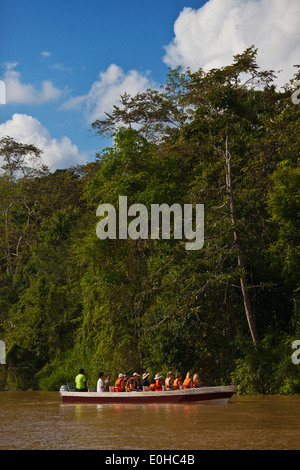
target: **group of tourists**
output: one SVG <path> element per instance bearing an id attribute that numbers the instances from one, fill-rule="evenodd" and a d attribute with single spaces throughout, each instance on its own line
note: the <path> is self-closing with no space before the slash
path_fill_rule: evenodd
<path id="1" fill-rule="evenodd" d="M 200 378 L 198 374 L 193 374 L 189 372 L 186 375 L 184 381 L 181 373 L 174 374 L 176 373 L 169 371 L 164 381 L 161 375 L 157 374 L 152 382 L 149 386 L 148 390 L 151 391 L 179 390 L 193 388 L 197 388 L 201 386 L 200 382 Z"/>
<path id="2" fill-rule="evenodd" d="M 148 391 L 162 391 L 187 389 L 201 387 L 199 375 L 188 372 L 184 380 L 181 373 L 176 373 L 169 371 L 164 381 L 163 376 L 156 374 L 154 378 L 150 383 L 148 379 L 150 373 L 139 374 L 135 372 L 132 375 L 126 372 L 125 374 L 121 373 L 119 375 L 113 386 L 111 383 L 111 377 L 109 373 L 105 379 L 103 371 L 99 373 L 99 378 L 97 382 L 97 392 L 105 392 L 113 389 L 115 392 Z M 84 374 L 84 370 L 80 369 L 79 374 L 75 377 L 76 391 L 88 391 L 86 378 Z"/>

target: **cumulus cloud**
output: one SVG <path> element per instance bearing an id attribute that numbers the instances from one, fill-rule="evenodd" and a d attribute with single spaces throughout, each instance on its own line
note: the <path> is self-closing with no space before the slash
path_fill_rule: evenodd
<path id="1" fill-rule="evenodd" d="M 32 84 L 24 83 L 21 80 L 21 73 L 14 69 L 18 63 L 6 63 L 6 71 L 4 76 L 4 80 L 6 87 L 6 102 L 9 104 L 15 103 L 32 104 L 39 104 L 59 99 L 62 93 L 62 92 L 52 84 L 50 80 L 43 81 L 40 85 L 40 89 L 35 88 Z"/>
<path id="2" fill-rule="evenodd" d="M 33 144 L 38 148 L 43 150 L 42 157 L 42 163 L 46 164 L 52 172 L 53 170 L 67 168 L 72 165 L 83 164 L 89 159 L 84 153 L 79 152 L 77 146 L 73 144 L 68 137 L 64 136 L 59 140 L 53 138 L 48 130 L 34 117 L 24 114 L 19 114 L 15 113 L 11 119 L 0 125 L 0 138 L 7 136 L 7 135 L 24 144 Z"/>
<path id="3" fill-rule="evenodd" d="M 167 65 L 174 67 L 181 65 L 195 70 L 201 67 L 205 70 L 230 64 L 234 55 L 242 52 L 253 44 L 258 48 L 258 64 L 262 69 L 278 71 L 283 70 L 278 76 L 278 84 L 287 83 L 293 76 L 295 72 L 294 64 L 298 64 L 300 55 L 299 30 L 300 4 L 299 0 L 209 0 L 200 9 L 184 8 L 179 15 L 174 25 L 174 32 L 175 36 L 172 42 L 165 47 L 166 54 L 163 60 Z"/>
<path id="4" fill-rule="evenodd" d="M 135 70 L 131 70 L 127 73 L 124 72 L 122 68 L 114 64 L 111 64 L 106 71 L 99 73 L 99 77 L 92 85 L 87 94 L 70 98 L 62 107 L 62 109 L 83 109 L 83 110 L 88 121 L 91 122 L 104 116 L 104 113 L 112 110 L 114 104 L 118 104 L 120 100 L 120 96 L 125 92 L 133 96 L 140 92 L 144 91 L 152 85 L 147 74 L 142 74 Z"/>

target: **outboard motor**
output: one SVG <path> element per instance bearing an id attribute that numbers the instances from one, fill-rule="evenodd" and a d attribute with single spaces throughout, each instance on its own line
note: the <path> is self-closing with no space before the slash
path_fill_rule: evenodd
<path id="1" fill-rule="evenodd" d="M 67 383 L 66 385 L 62 385 L 60 388 L 60 392 L 63 391 L 69 391 L 69 387 Z"/>

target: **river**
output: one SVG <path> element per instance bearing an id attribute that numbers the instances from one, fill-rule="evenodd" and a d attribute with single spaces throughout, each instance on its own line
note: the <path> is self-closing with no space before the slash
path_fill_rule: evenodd
<path id="1" fill-rule="evenodd" d="M 129 405 L 80 405 L 62 404 L 58 392 L 0 392 L 0 450 L 176 450 L 300 450 L 300 396 L 241 397 L 236 396 L 227 404 L 193 404 Z"/>

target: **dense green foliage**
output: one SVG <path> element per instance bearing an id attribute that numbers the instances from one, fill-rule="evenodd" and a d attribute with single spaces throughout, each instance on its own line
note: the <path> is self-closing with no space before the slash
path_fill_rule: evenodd
<path id="1" fill-rule="evenodd" d="M 62 383 L 73 382 L 79 368 L 84 367 L 90 387 L 94 387 L 100 369 L 115 376 L 124 370 L 165 374 L 169 370 L 200 372 L 202 381 L 206 385 L 238 383 L 244 393 L 300 393 L 299 366 L 291 362 L 291 343 L 300 337 L 299 286 L 300 259 L 299 238 L 300 189 L 299 150 L 299 106 L 292 103 L 290 86 L 279 92 L 273 84 L 272 72 L 261 72 L 256 65 L 256 51 L 251 48 L 234 58 L 232 65 L 208 72 L 172 70 L 162 90 L 151 90 L 133 97 L 123 95 L 121 108 L 115 107 L 105 120 L 93 122 L 95 132 L 113 136 L 112 146 L 97 154 L 94 163 L 53 173 L 37 165 L 30 172 L 26 164 L 28 155 L 38 159 L 41 152 L 33 146 L 23 146 L 7 138 L 1 140 L 1 153 L 4 160 L 0 182 L 0 335 L 7 347 L 7 366 L 1 366 L 0 388 L 22 388 L 58 389 Z M 104 202 L 118 208 L 119 195 L 127 195 L 129 205 L 140 202 L 150 209 L 151 204 L 205 204 L 205 242 L 202 250 L 186 251 L 185 240 L 137 239 L 100 240 L 96 235 L 96 208 Z M 244 302 L 249 298 L 248 313 Z"/>

